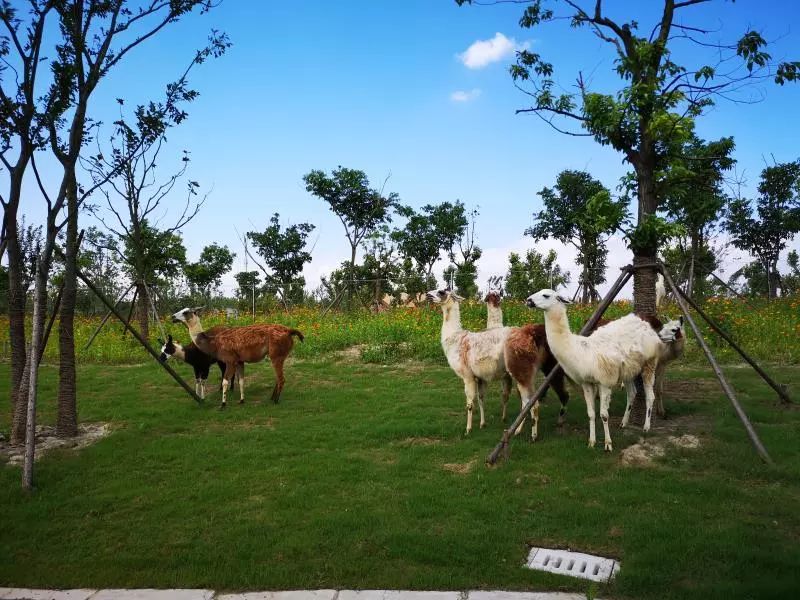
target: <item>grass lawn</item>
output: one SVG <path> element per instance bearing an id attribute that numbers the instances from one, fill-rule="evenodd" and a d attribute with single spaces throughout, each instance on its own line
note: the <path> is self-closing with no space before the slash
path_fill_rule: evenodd
<path id="1" fill-rule="evenodd" d="M 287 367 L 287 383 L 281 405 L 266 404 L 273 378 L 267 365 L 248 366 L 248 404 L 216 411 L 217 393 L 199 408 L 155 365 L 128 366 L 83 365 L 79 373 L 80 419 L 86 422 L 111 422 L 113 434 L 81 452 L 59 451 L 37 463 L 37 493 L 22 493 L 19 468 L 0 465 L 0 585 L 39 587 L 201 587 L 231 589 L 360 588 L 574 590 L 618 598 L 788 598 L 800 594 L 800 410 L 777 407 L 775 395 L 748 369 L 731 367 L 727 371 L 777 467 L 764 467 L 751 448 L 741 426 L 707 368 L 673 368 L 668 386 L 669 433 L 698 435 L 702 446 L 696 450 L 672 448 L 651 467 L 622 466 L 619 451 L 637 442 L 642 431 L 613 429 L 615 453 L 586 449 L 587 423 L 583 401 L 574 389 L 565 433 L 556 432 L 557 401 L 549 398 L 543 409 L 539 442 L 515 441 L 510 461 L 490 470 L 482 462 L 501 435 L 499 384 L 491 387 L 486 428 L 464 438 L 463 386 L 446 367 L 411 363 L 390 367 L 326 360 L 297 360 Z M 620 558 L 623 570 L 609 587 L 521 568 L 530 545 L 565 547 Z M 56 367 L 43 368 L 40 423 L 53 423 Z M 800 367 L 779 367 L 779 378 L 800 390 Z M 0 406 L 0 431 L 9 431 L 9 406 Z M 611 408 L 618 421 L 624 405 L 618 393 Z M 1 364 L 0 381 L 7 388 L 9 367 Z M 657 422 L 652 438 L 665 435 L 665 423 Z"/>

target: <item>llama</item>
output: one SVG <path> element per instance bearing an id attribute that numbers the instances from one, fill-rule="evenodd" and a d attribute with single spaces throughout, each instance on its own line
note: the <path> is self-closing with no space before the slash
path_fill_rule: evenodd
<path id="1" fill-rule="evenodd" d="M 656 308 L 657 310 L 665 298 L 666 294 L 665 282 L 663 274 L 658 273 L 656 277 L 656 282 L 655 286 L 656 294 Z"/>
<path id="2" fill-rule="evenodd" d="M 663 404 L 663 398 L 664 376 L 667 365 L 682 356 L 685 348 L 685 339 L 684 320 L 682 315 L 679 319 L 670 321 L 664 325 L 659 335 L 664 340 L 672 337 L 673 341 L 663 345 L 661 354 L 658 363 L 655 375 L 654 391 L 655 395 L 655 409 L 656 413 L 660 418 L 666 415 Z"/>
<path id="3" fill-rule="evenodd" d="M 222 409 L 226 407 L 227 391 L 234 374 L 238 375 L 240 392 L 240 404 L 244 402 L 244 363 L 261 362 L 268 354 L 276 375 L 276 381 L 271 397 L 273 403 L 278 403 L 285 381 L 283 369 L 284 363 L 294 344 L 293 335 L 303 342 L 304 336 L 300 331 L 282 325 L 272 324 L 257 324 L 246 326 L 228 328 L 211 334 L 203 330 L 198 314 L 202 307 L 193 309 L 187 308 L 173 314 L 173 322 L 183 322 L 187 327 L 194 343 L 201 351 L 225 363 L 226 369 L 222 384 Z"/>
<path id="4" fill-rule="evenodd" d="M 571 333 L 565 306 L 572 302 L 549 289 L 544 289 L 528 297 L 527 306 L 544 310 L 546 335 L 551 350 L 565 372 L 573 381 L 582 386 L 589 419 L 589 447 L 596 445 L 594 397 L 600 395 L 600 412 L 604 428 L 604 450 L 611 452 L 612 444 L 608 422 L 608 412 L 612 387 L 625 383 L 628 394 L 628 400 L 621 426 L 627 426 L 632 400 L 635 395 L 635 378 L 641 374 L 644 385 L 647 409 L 643 431 L 649 431 L 654 397 L 653 389 L 655 372 L 662 349 L 662 339 L 653 327 L 662 328 L 653 318 L 643 318 L 635 314 L 628 315 L 599 328 L 588 338 Z"/>
<path id="5" fill-rule="evenodd" d="M 173 339 L 172 335 L 168 335 L 168 340 L 162 347 L 159 362 L 165 362 L 174 357 L 192 366 L 194 371 L 195 379 L 195 393 L 204 400 L 206 391 L 205 383 L 209 375 L 210 367 L 215 363 L 219 366 L 222 379 L 224 376 L 226 367 L 224 361 L 219 361 L 203 352 L 192 342 L 184 346 Z M 233 388 L 235 381 L 231 380 L 231 388 Z"/>
<path id="6" fill-rule="evenodd" d="M 464 383 L 467 417 L 465 436 L 472 431 L 473 408 L 477 397 L 480 413 L 480 428 L 485 426 L 483 400 L 487 383 L 501 378 L 506 375 L 504 360 L 504 344 L 510 328 L 504 327 L 494 328 L 479 332 L 470 332 L 463 329 L 461 324 L 459 303 L 464 299 L 449 289 L 427 291 L 426 298 L 442 307 L 443 321 L 441 333 L 441 343 L 449 365 Z"/>
<path id="7" fill-rule="evenodd" d="M 502 278 L 498 276 L 489 278 L 489 289 L 484 299 L 487 309 L 487 330 L 503 327 L 503 314 L 501 306 L 502 292 Z M 511 376 L 507 374 L 502 379 L 502 421 L 505 422 L 507 417 L 507 409 L 508 399 L 511 393 L 512 381 Z M 482 402 L 483 398 L 478 400 Z"/>
<path id="8" fill-rule="evenodd" d="M 498 328 L 503 326 L 503 314 L 501 306 L 502 292 L 501 277 L 491 277 L 489 280 L 489 288 L 484 300 L 487 307 L 487 322 L 486 329 Z"/>

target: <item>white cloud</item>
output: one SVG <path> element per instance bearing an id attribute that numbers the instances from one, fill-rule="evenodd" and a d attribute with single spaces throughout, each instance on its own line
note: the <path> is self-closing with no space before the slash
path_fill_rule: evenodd
<path id="1" fill-rule="evenodd" d="M 475 87 L 473 90 L 467 91 L 460 90 L 453 92 L 450 96 L 451 101 L 456 102 L 468 102 L 475 99 L 481 95 L 481 90 Z"/>
<path id="2" fill-rule="evenodd" d="M 470 45 L 463 53 L 457 55 L 457 57 L 467 68 L 474 69 L 479 69 L 512 55 L 515 51 L 528 48 L 530 43 L 517 44 L 514 38 L 508 38 L 498 31 L 493 38 L 486 40 L 479 40 Z"/>

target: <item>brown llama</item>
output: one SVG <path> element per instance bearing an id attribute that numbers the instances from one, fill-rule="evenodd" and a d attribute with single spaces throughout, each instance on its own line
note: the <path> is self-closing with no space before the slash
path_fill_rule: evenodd
<path id="1" fill-rule="evenodd" d="M 298 337 L 302 343 L 304 336 L 300 331 L 279 324 L 258 324 L 229 328 L 212 334 L 203 330 L 198 314 L 203 307 L 198 307 L 193 309 L 187 308 L 173 314 L 173 322 L 183 322 L 187 327 L 194 343 L 201 351 L 225 363 L 226 367 L 222 385 L 222 408 L 226 408 L 227 391 L 234 374 L 238 376 L 240 392 L 240 404 L 244 402 L 244 363 L 252 363 L 261 362 L 265 357 L 269 357 L 276 375 L 276 382 L 270 399 L 277 404 L 285 384 L 284 363 L 294 344 L 293 336 Z"/>

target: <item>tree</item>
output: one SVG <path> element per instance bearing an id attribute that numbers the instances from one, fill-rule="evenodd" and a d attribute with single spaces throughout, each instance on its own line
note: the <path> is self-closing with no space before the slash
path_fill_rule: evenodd
<path id="1" fill-rule="evenodd" d="M 414 260 L 418 269 L 426 278 L 430 278 L 434 266 L 442 253 L 451 254 L 455 244 L 465 233 L 468 223 L 464 205 L 458 199 L 455 203 L 443 202 L 437 205 L 424 205 L 419 213 L 409 206 L 400 207 L 397 212 L 408 220 L 402 229 L 395 230 L 393 236 L 403 256 Z"/>
<path id="2" fill-rule="evenodd" d="M 453 264 L 444 271 L 446 281 L 453 281 L 458 294 L 466 298 L 473 298 L 477 296 L 478 288 L 476 281 L 477 277 L 477 261 L 482 257 L 482 251 L 476 241 L 475 231 L 476 221 L 479 211 L 475 208 L 469 212 L 469 222 L 458 242 L 458 254 L 451 248 L 448 256 Z"/>
<path id="3" fill-rule="evenodd" d="M 731 235 L 731 243 L 736 247 L 751 253 L 759 262 L 766 276 L 768 297 L 772 298 L 776 297 L 780 279 L 777 264 L 781 253 L 796 233 L 800 231 L 800 160 L 779 164 L 763 169 L 758 189 L 760 196 L 755 203 L 755 214 L 752 202 L 743 198 L 734 199 L 730 204 L 727 222 L 727 228 Z"/>
<path id="4" fill-rule="evenodd" d="M 787 261 L 790 271 L 782 277 L 782 291 L 787 295 L 796 294 L 800 293 L 800 257 L 795 249 L 789 252 L 787 257 Z"/>
<path id="5" fill-rule="evenodd" d="M 201 296 L 206 300 L 210 299 L 212 291 L 220 286 L 222 276 L 231 270 L 235 256 L 227 247 L 213 243 L 203 248 L 198 261 L 193 263 L 186 263 L 183 268 L 184 275 L 190 286 L 192 294 Z"/>
<path id="6" fill-rule="evenodd" d="M 257 264 L 264 274 L 266 285 L 274 288 L 285 305 L 289 299 L 302 301 L 305 281 L 301 276 L 304 265 L 312 260 L 311 254 L 306 250 L 307 238 L 315 228 L 313 224 L 303 223 L 289 226 L 283 229 L 280 224 L 280 215 L 276 213 L 270 218 L 270 223 L 263 232 L 250 231 L 246 234 L 257 253 L 264 261 L 265 267 Z"/>
<path id="7" fill-rule="evenodd" d="M 258 271 L 243 271 L 233 275 L 238 287 L 237 290 L 237 297 L 241 300 L 250 302 L 253 301 L 256 294 L 261 285 L 260 277 Z"/>
<path id="8" fill-rule="evenodd" d="M 532 249 L 527 251 L 523 261 L 517 253 L 512 252 L 509 256 L 509 270 L 505 278 L 505 289 L 508 296 L 514 299 L 523 300 L 533 293 L 541 289 L 547 288 L 556 290 L 560 287 L 566 285 L 570 282 L 570 273 L 562 271 L 561 267 L 557 264 L 558 256 L 554 250 L 550 250 L 546 257 Z"/>
<path id="9" fill-rule="evenodd" d="M 199 183 L 188 179 L 186 186 L 186 199 L 179 214 L 170 225 L 157 230 L 150 224 L 156 215 L 162 221 L 175 186 L 185 176 L 190 160 L 188 152 L 183 151 L 179 168 L 159 181 L 157 165 L 162 163 L 160 156 L 166 141 L 165 133 L 170 123 L 160 116 L 163 108 L 153 105 L 136 107 L 134 124 L 130 125 L 121 113 L 105 151 L 98 142 L 98 154 L 87 157 L 83 162 L 105 199 L 104 206 L 91 206 L 93 213 L 124 247 L 126 270 L 135 286 L 137 302 L 136 311 L 140 334 L 149 339 L 149 316 L 152 302 L 150 286 L 154 285 L 156 272 L 164 270 L 155 265 L 147 253 L 156 252 L 156 261 L 165 254 L 153 245 L 157 238 L 178 232 L 196 216 L 207 198 L 197 199 Z M 197 61 L 196 57 L 185 72 L 184 79 Z M 124 100 L 118 99 L 119 106 L 124 107 Z"/>
<path id="10" fill-rule="evenodd" d="M 393 283 L 398 279 L 400 271 L 396 254 L 397 248 L 388 226 L 384 224 L 367 237 L 363 244 L 365 253 L 364 260 L 364 271 L 367 279 L 372 280 L 373 294 L 372 305 L 377 308 L 382 305 L 383 299 L 386 294 L 392 294 L 395 290 Z"/>
<path id="11" fill-rule="evenodd" d="M 539 194 L 543 201 L 544 209 L 534 216 L 536 223 L 524 232 L 537 241 L 552 238 L 575 247 L 578 252 L 576 263 L 582 267 L 579 279 L 584 303 L 598 299 L 597 286 L 604 282 L 607 251 L 606 243 L 610 235 L 620 228 L 627 214 L 627 202 L 625 198 L 612 201 L 608 190 L 588 173 L 582 171 L 564 170 L 558 176 L 554 188 L 543 188 Z M 599 219 L 593 208 L 599 202 L 606 202 L 610 208 L 611 219 Z"/>
<path id="12" fill-rule="evenodd" d="M 98 185 L 85 189 L 78 185 L 77 166 L 82 150 L 90 137 L 93 123 L 89 115 L 90 101 L 99 84 L 131 51 L 169 25 L 196 8 L 207 10 L 212 7 L 211 0 L 181 0 L 173 2 L 150 2 L 143 6 L 131 7 L 127 0 L 77 0 L 47 2 L 58 18 L 59 34 L 50 62 L 51 81 L 45 93 L 33 91 L 34 111 L 51 152 L 61 167 L 61 183 L 53 195 L 47 191 L 32 154 L 30 162 L 40 191 L 47 205 L 44 243 L 39 258 L 34 289 L 34 314 L 29 355 L 33 359 L 24 363 L 28 373 L 26 382 L 24 371 L 20 389 L 25 388 L 26 406 L 17 401 L 11 442 L 19 443 L 26 436 L 28 446 L 23 474 L 23 486 L 32 486 L 33 433 L 38 372 L 38 349 L 41 343 L 47 296 L 47 282 L 58 232 L 66 227 L 64 273 L 64 288 L 59 324 L 59 343 L 60 355 L 57 432 L 65 437 L 77 433 L 77 416 L 75 400 L 74 311 L 77 287 L 75 269 L 77 259 L 78 213 L 81 204 Z M 167 116 L 182 113 L 177 105 L 192 98 L 183 81 L 168 86 Z M 65 208 L 67 217 L 59 221 Z"/>
<path id="13" fill-rule="evenodd" d="M 355 270 L 357 250 L 362 241 L 380 225 L 390 222 L 392 210 L 398 206 L 399 198 L 395 192 L 384 195 L 383 191 L 370 188 L 369 180 L 364 172 L 339 166 L 329 176 L 320 170 L 313 170 L 303 177 L 307 191 L 321 199 L 328 204 L 331 210 L 341 221 L 351 248 L 351 257 L 348 265 L 351 271 Z M 351 287 L 355 277 L 351 272 L 348 285 L 350 301 L 354 291 Z"/>
<path id="14" fill-rule="evenodd" d="M 36 150 L 45 146 L 46 128 L 42 118 L 40 102 L 41 91 L 37 85 L 40 65 L 44 64 L 41 55 L 45 28 L 55 1 L 30 1 L 27 24 L 18 15 L 18 9 L 6 1 L 0 3 L 0 21 L 6 32 L 0 36 L 0 56 L 6 65 L 17 65 L 0 71 L 0 160 L 8 175 L 8 191 L 0 196 L 3 212 L 2 235 L 0 258 L 8 251 L 8 271 L 9 336 L 11 355 L 11 401 L 14 406 L 19 401 L 27 401 L 27 390 L 21 391 L 26 362 L 25 306 L 27 295 L 24 271 L 26 263 L 18 233 L 20 229 L 17 217 L 22 196 L 22 187 L 24 176 Z M 24 432 L 23 421 L 13 441 L 19 443 Z M 11 72 L 15 73 L 13 79 L 6 77 Z M 17 151 L 16 160 L 9 153 Z"/>
<path id="15" fill-rule="evenodd" d="M 683 226 L 687 231 L 688 244 L 679 239 L 676 249 L 680 249 L 688 266 L 685 278 L 687 295 L 693 296 L 695 288 L 697 266 L 702 270 L 702 280 L 716 269 L 717 259 L 709 260 L 713 254 L 709 240 L 721 218 L 727 199 L 722 190 L 724 175 L 736 162 L 731 157 L 735 145 L 732 137 L 722 138 L 718 141 L 706 142 L 693 136 L 665 171 L 660 186 L 663 190 L 664 202 L 663 209 L 669 217 Z"/>
<path id="16" fill-rule="evenodd" d="M 733 44 L 708 43 L 702 36 L 718 33 L 685 23 L 684 12 L 710 0 L 664 0 L 660 17 L 654 25 L 640 28 L 638 20 L 618 21 L 604 14 L 602 0 L 596 0 L 591 10 L 582 8 L 577 0 L 560 0 L 552 3 L 567 10 L 559 15 L 542 0 L 530 0 L 519 22 L 523 28 L 533 28 L 548 22 L 566 20 L 575 29 L 586 28 L 609 46 L 615 56 L 614 69 L 622 84 L 615 94 L 592 91 L 582 73 L 577 76 L 577 92 L 561 91 L 567 87 L 556 82 L 553 65 L 531 50 L 520 50 L 511 71 L 514 84 L 531 99 L 531 105 L 516 112 L 535 114 L 560 132 L 589 137 L 620 152 L 634 170 L 638 204 L 636 229 L 629 239 L 636 266 L 654 263 L 665 231 L 656 215 L 663 202 L 657 191 L 657 173 L 667 158 L 691 137 L 694 120 L 719 97 L 734 97 L 746 84 L 773 78 L 777 84 L 798 80 L 800 62 L 781 62 L 775 65 L 765 49 L 767 43 L 757 31 L 749 30 Z M 655 314 L 655 271 L 646 268 L 636 270 L 634 277 L 634 309 L 649 314 Z M 672 60 L 674 50 L 688 50 L 689 56 L 699 56 L 702 49 L 710 46 L 716 63 L 686 67 Z M 473 0 L 456 0 L 457 5 L 471 4 Z M 570 123 L 579 129 L 569 129 Z"/>

